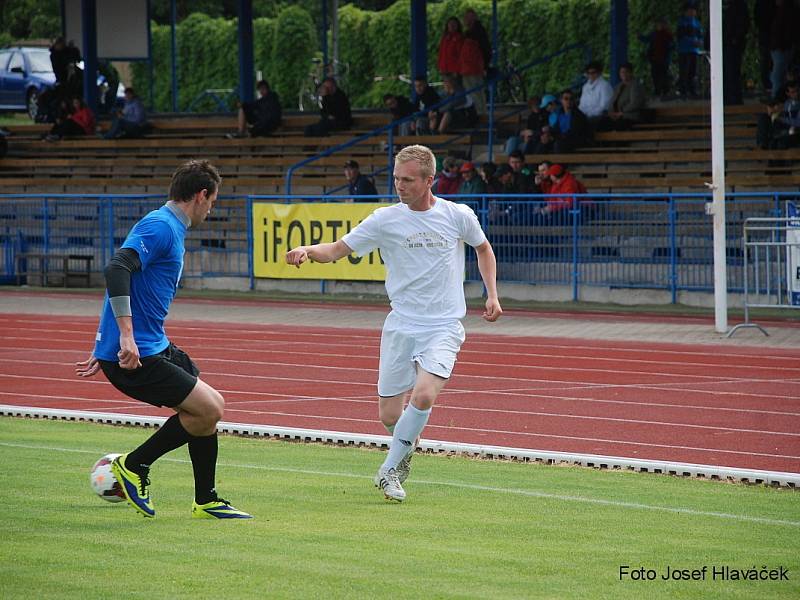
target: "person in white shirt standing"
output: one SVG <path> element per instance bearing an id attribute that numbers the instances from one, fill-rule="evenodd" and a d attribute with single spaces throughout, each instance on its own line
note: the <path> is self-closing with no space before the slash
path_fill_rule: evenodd
<path id="1" fill-rule="evenodd" d="M 434 196 L 431 190 L 435 173 L 435 156 L 428 147 L 413 144 L 397 153 L 394 171 L 394 183 L 400 202 L 391 206 L 379 208 L 339 241 L 295 248 L 286 253 L 286 263 L 299 267 L 309 259 L 324 263 L 343 258 L 353 252 L 362 256 L 379 247 L 386 266 L 386 287 L 392 309 L 384 323 L 381 341 L 378 386 L 380 420 L 392 435 L 390 449 L 375 478 L 375 484 L 388 500 L 403 501 L 407 495 L 402 485 L 408 475 L 415 445 L 427 422 L 436 398 L 448 381 L 465 336 L 461 320 L 466 314 L 463 281 L 464 277 L 465 243 L 475 248 L 479 268 L 487 293 L 483 318 L 492 323 L 502 315 L 497 292 L 495 254 L 471 208 Z"/>
<path id="2" fill-rule="evenodd" d="M 578 109 L 584 113 L 590 121 L 596 120 L 604 116 L 609 107 L 614 91 L 611 85 L 602 75 L 602 69 L 599 62 L 594 61 L 587 64 L 585 71 L 587 79 L 582 88 Z"/>

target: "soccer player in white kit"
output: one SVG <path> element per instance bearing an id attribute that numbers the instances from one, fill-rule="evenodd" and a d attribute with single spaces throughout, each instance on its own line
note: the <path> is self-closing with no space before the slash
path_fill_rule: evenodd
<path id="1" fill-rule="evenodd" d="M 472 208 L 434 196 L 431 190 L 435 172 L 435 157 L 428 147 L 413 144 L 398 152 L 394 170 L 394 186 L 402 202 L 378 209 L 339 241 L 295 248 L 286 253 L 286 262 L 298 267 L 308 259 L 323 263 L 341 259 L 354 252 L 362 257 L 379 247 L 386 267 L 386 287 L 392 309 L 384 323 L 381 341 L 378 386 L 380 419 L 392 436 L 390 449 L 375 478 L 375 483 L 389 500 L 403 501 L 407 495 L 402 485 L 408 475 L 415 445 L 429 418 L 433 404 L 449 378 L 465 335 L 461 320 L 467 314 L 464 293 L 465 243 L 475 248 L 480 273 L 487 292 L 483 319 L 494 322 L 503 314 L 497 294 L 495 255 Z"/>

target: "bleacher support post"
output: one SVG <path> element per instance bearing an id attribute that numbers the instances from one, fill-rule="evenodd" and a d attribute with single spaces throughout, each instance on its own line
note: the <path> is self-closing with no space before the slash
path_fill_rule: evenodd
<path id="1" fill-rule="evenodd" d="M 610 37 L 611 41 L 610 56 L 611 61 L 610 68 L 610 81 L 615 87 L 619 82 L 619 66 L 627 61 L 628 49 L 628 21 L 629 13 L 627 0 L 611 0 L 610 17 L 611 21 L 610 26 Z"/>
<path id="2" fill-rule="evenodd" d="M 96 0 L 81 0 L 82 44 L 84 66 L 83 93 L 85 102 L 92 111 L 96 114 L 98 101 L 96 76 L 97 70 L 97 33 Z"/>
<path id="3" fill-rule="evenodd" d="M 411 50 L 411 69 L 412 80 L 417 77 L 427 77 L 427 37 L 426 20 L 427 0 L 411 0 L 411 38 L 410 42 Z"/>
<path id="4" fill-rule="evenodd" d="M 252 0 L 239 0 L 238 21 L 239 70 L 239 99 L 243 102 L 251 102 L 254 98 L 254 64 L 252 10 Z"/>

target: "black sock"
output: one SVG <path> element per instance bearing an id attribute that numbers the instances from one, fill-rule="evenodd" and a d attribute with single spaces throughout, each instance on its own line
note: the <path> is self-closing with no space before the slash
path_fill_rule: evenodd
<path id="1" fill-rule="evenodd" d="M 188 446 L 193 468 L 195 483 L 195 501 L 200 505 L 217 499 L 215 487 L 215 472 L 218 453 L 218 438 L 215 432 L 212 436 L 194 437 L 189 441 Z"/>
<path id="2" fill-rule="evenodd" d="M 149 438 L 140 446 L 128 454 L 125 463 L 126 468 L 140 473 L 151 466 L 157 459 L 171 451 L 180 447 L 190 441 L 193 437 L 184 428 L 177 413 L 171 417 Z"/>

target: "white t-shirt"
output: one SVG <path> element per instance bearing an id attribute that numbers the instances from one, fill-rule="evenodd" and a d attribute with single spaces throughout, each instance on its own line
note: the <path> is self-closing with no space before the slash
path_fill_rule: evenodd
<path id="1" fill-rule="evenodd" d="M 466 313 L 463 283 L 465 266 L 464 242 L 476 248 L 487 239 L 473 210 L 467 206 L 436 197 L 434 205 L 427 211 L 412 211 L 403 202 L 377 209 L 366 219 L 342 238 L 343 242 L 361 257 L 379 247 L 386 267 L 386 288 L 392 309 L 406 320 L 418 323 L 439 323 L 464 317 Z"/>

